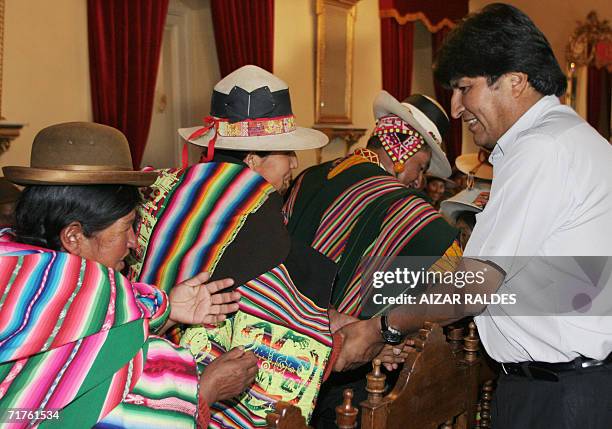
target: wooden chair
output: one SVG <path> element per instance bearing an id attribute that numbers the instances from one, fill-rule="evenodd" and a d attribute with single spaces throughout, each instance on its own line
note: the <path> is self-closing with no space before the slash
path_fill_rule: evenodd
<path id="1" fill-rule="evenodd" d="M 415 339 L 415 351 L 407 358 L 396 384 L 389 394 L 384 395 L 385 380 L 386 376 L 380 371 L 380 362 L 375 361 L 373 372 L 368 375 L 368 399 L 361 404 L 362 414 L 361 429 L 412 429 L 457 429 L 476 428 L 476 405 L 478 400 L 479 344 L 475 326 L 472 321 L 469 326 L 469 334 L 463 338 L 462 328 L 450 329 L 447 339 L 439 325 L 427 323 Z"/>
<path id="2" fill-rule="evenodd" d="M 266 418 L 267 428 L 272 429 L 313 429 L 305 423 L 305 419 L 302 415 L 299 408 L 287 402 L 280 401 L 275 404 L 275 411 L 268 414 Z"/>
<path id="3" fill-rule="evenodd" d="M 491 429 L 491 408 L 492 394 L 494 390 L 494 380 L 490 379 L 483 384 L 482 389 L 482 394 L 481 399 L 478 405 L 478 412 L 480 419 L 475 429 Z"/>
<path id="4" fill-rule="evenodd" d="M 479 371 L 479 341 L 474 323 L 470 323 L 468 335 L 464 337 L 463 328 L 449 328 L 448 339 L 438 325 L 427 323 L 415 339 L 415 351 L 409 355 L 394 387 L 389 394 L 385 395 L 386 376 L 381 372 L 381 361 L 375 360 L 373 370 L 367 377 L 368 399 L 361 404 L 362 416 L 361 429 L 459 429 L 476 428 L 476 407 L 478 399 Z M 274 412 L 268 415 L 267 421 L 269 429 L 309 429 L 298 408 L 286 403 L 278 402 Z M 336 408 L 338 429 L 347 429 L 355 427 L 358 410 L 351 404 L 352 392 L 348 388 L 344 393 L 344 402 Z M 486 400 L 482 404 L 480 428 L 488 428 L 490 406 Z M 483 389 L 483 398 L 489 400 L 493 382 L 488 382 Z"/>
<path id="5" fill-rule="evenodd" d="M 285 402 L 280 401 L 275 404 L 275 411 L 269 414 L 266 419 L 267 423 L 267 428 L 272 429 L 312 429 L 306 422 L 299 409 L 293 405 Z M 336 421 L 338 429 L 353 429 L 356 425 L 358 410 L 352 404 L 353 391 L 350 389 L 345 389 L 343 393 L 344 399 L 342 404 L 336 407 Z"/>

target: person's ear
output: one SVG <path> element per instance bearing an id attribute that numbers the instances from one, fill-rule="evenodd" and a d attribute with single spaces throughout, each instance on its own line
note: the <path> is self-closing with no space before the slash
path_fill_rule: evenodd
<path id="1" fill-rule="evenodd" d="M 254 153 L 250 152 L 245 158 L 244 161 L 250 169 L 255 169 L 261 164 L 262 158 Z"/>
<path id="2" fill-rule="evenodd" d="M 511 92 L 513 97 L 517 98 L 524 93 L 525 90 L 529 87 L 528 76 L 527 74 L 520 72 L 508 72 L 508 78 L 510 85 Z"/>
<path id="3" fill-rule="evenodd" d="M 62 246 L 68 253 L 80 256 L 81 252 L 81 246 L 83 245 L 83 241 L 85 237 L 83 231 L 81 223 L 75 221 L 64 227 L 60 232 L 59 236 Z"/>

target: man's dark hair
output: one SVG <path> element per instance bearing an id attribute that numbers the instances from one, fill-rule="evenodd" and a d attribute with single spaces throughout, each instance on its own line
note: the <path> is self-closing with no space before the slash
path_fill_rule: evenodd
<path id="1" fill-rule="evenodd" d="M 82 225 L 83 232 L 86 237 L 90 237 L 95 233 L 106 228 L 135 209 L 140 199 L 136 186 L 118 185 L 84 185 L 56 186 L 36 185 L 26 187 L 19 200 L 16 210 L 16 241 L 23 243 L 44 247 L 53 250 L 61 250 L 60 232 L 63 228 L 76 221 Z"/>
<path id="2" fill-rule="evenodd" d="M 528 16 L 515 7 L 500 3 L 495 3 L 485 7 L 478 13 L 471 15 L 449 34 L 444 44 L 438 53 L 434 66 L 435 78 L 448 87 L 455 81 L 463 77 L 486 77 L 490 86 L 502 75 L 511 72 L 521 72 L 527 74 L 529 82 L 533 88 L 543 95 L 555 95 L 560 96 L 565 93 L 567 81 L 555 57 L 549 42 Z"/>

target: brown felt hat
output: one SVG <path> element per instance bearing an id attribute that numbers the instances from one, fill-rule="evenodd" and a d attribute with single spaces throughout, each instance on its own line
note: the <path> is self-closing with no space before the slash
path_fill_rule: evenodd
<path id="1" fill-rule="evenodd" d="M 22 185 L 58 185 L 121 184 L 139 186 L 147 186 L 153 183 L 157 176 L 155 172 L 134 171 L 127 138 L 118 130 L 106 125 L 88 122 L 72 122 L 53 125 L 42 129 L 36 136 L 32 146 L 30 167 L 16 166 L 3 167 L 4 176 L 12 182 Z"/>

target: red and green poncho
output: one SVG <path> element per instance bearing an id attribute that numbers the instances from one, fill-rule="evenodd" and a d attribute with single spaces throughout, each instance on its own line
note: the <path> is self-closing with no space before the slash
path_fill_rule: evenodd
<path id="1" fill-rule="evenodd" d="M 13 243 L 8 234 L 4 234 L 0 243 L 0 409 L 5 411 L 11 409 L 57 411 L 58 418 L 39 421 L 41 427 L 74 428 L 96 427 L 153 428 L 195 428 L 198 417 L 198 373 L 196 364 L 190 353 L 166 340 L 149 334 L 163 325 L 169 313 L 166 294 L 149 285 L 130 282 L 119 273 L 98 263 L 65 253 Z M 30 427 L 30 421 L 14 422 L 10 427 Z"/>

